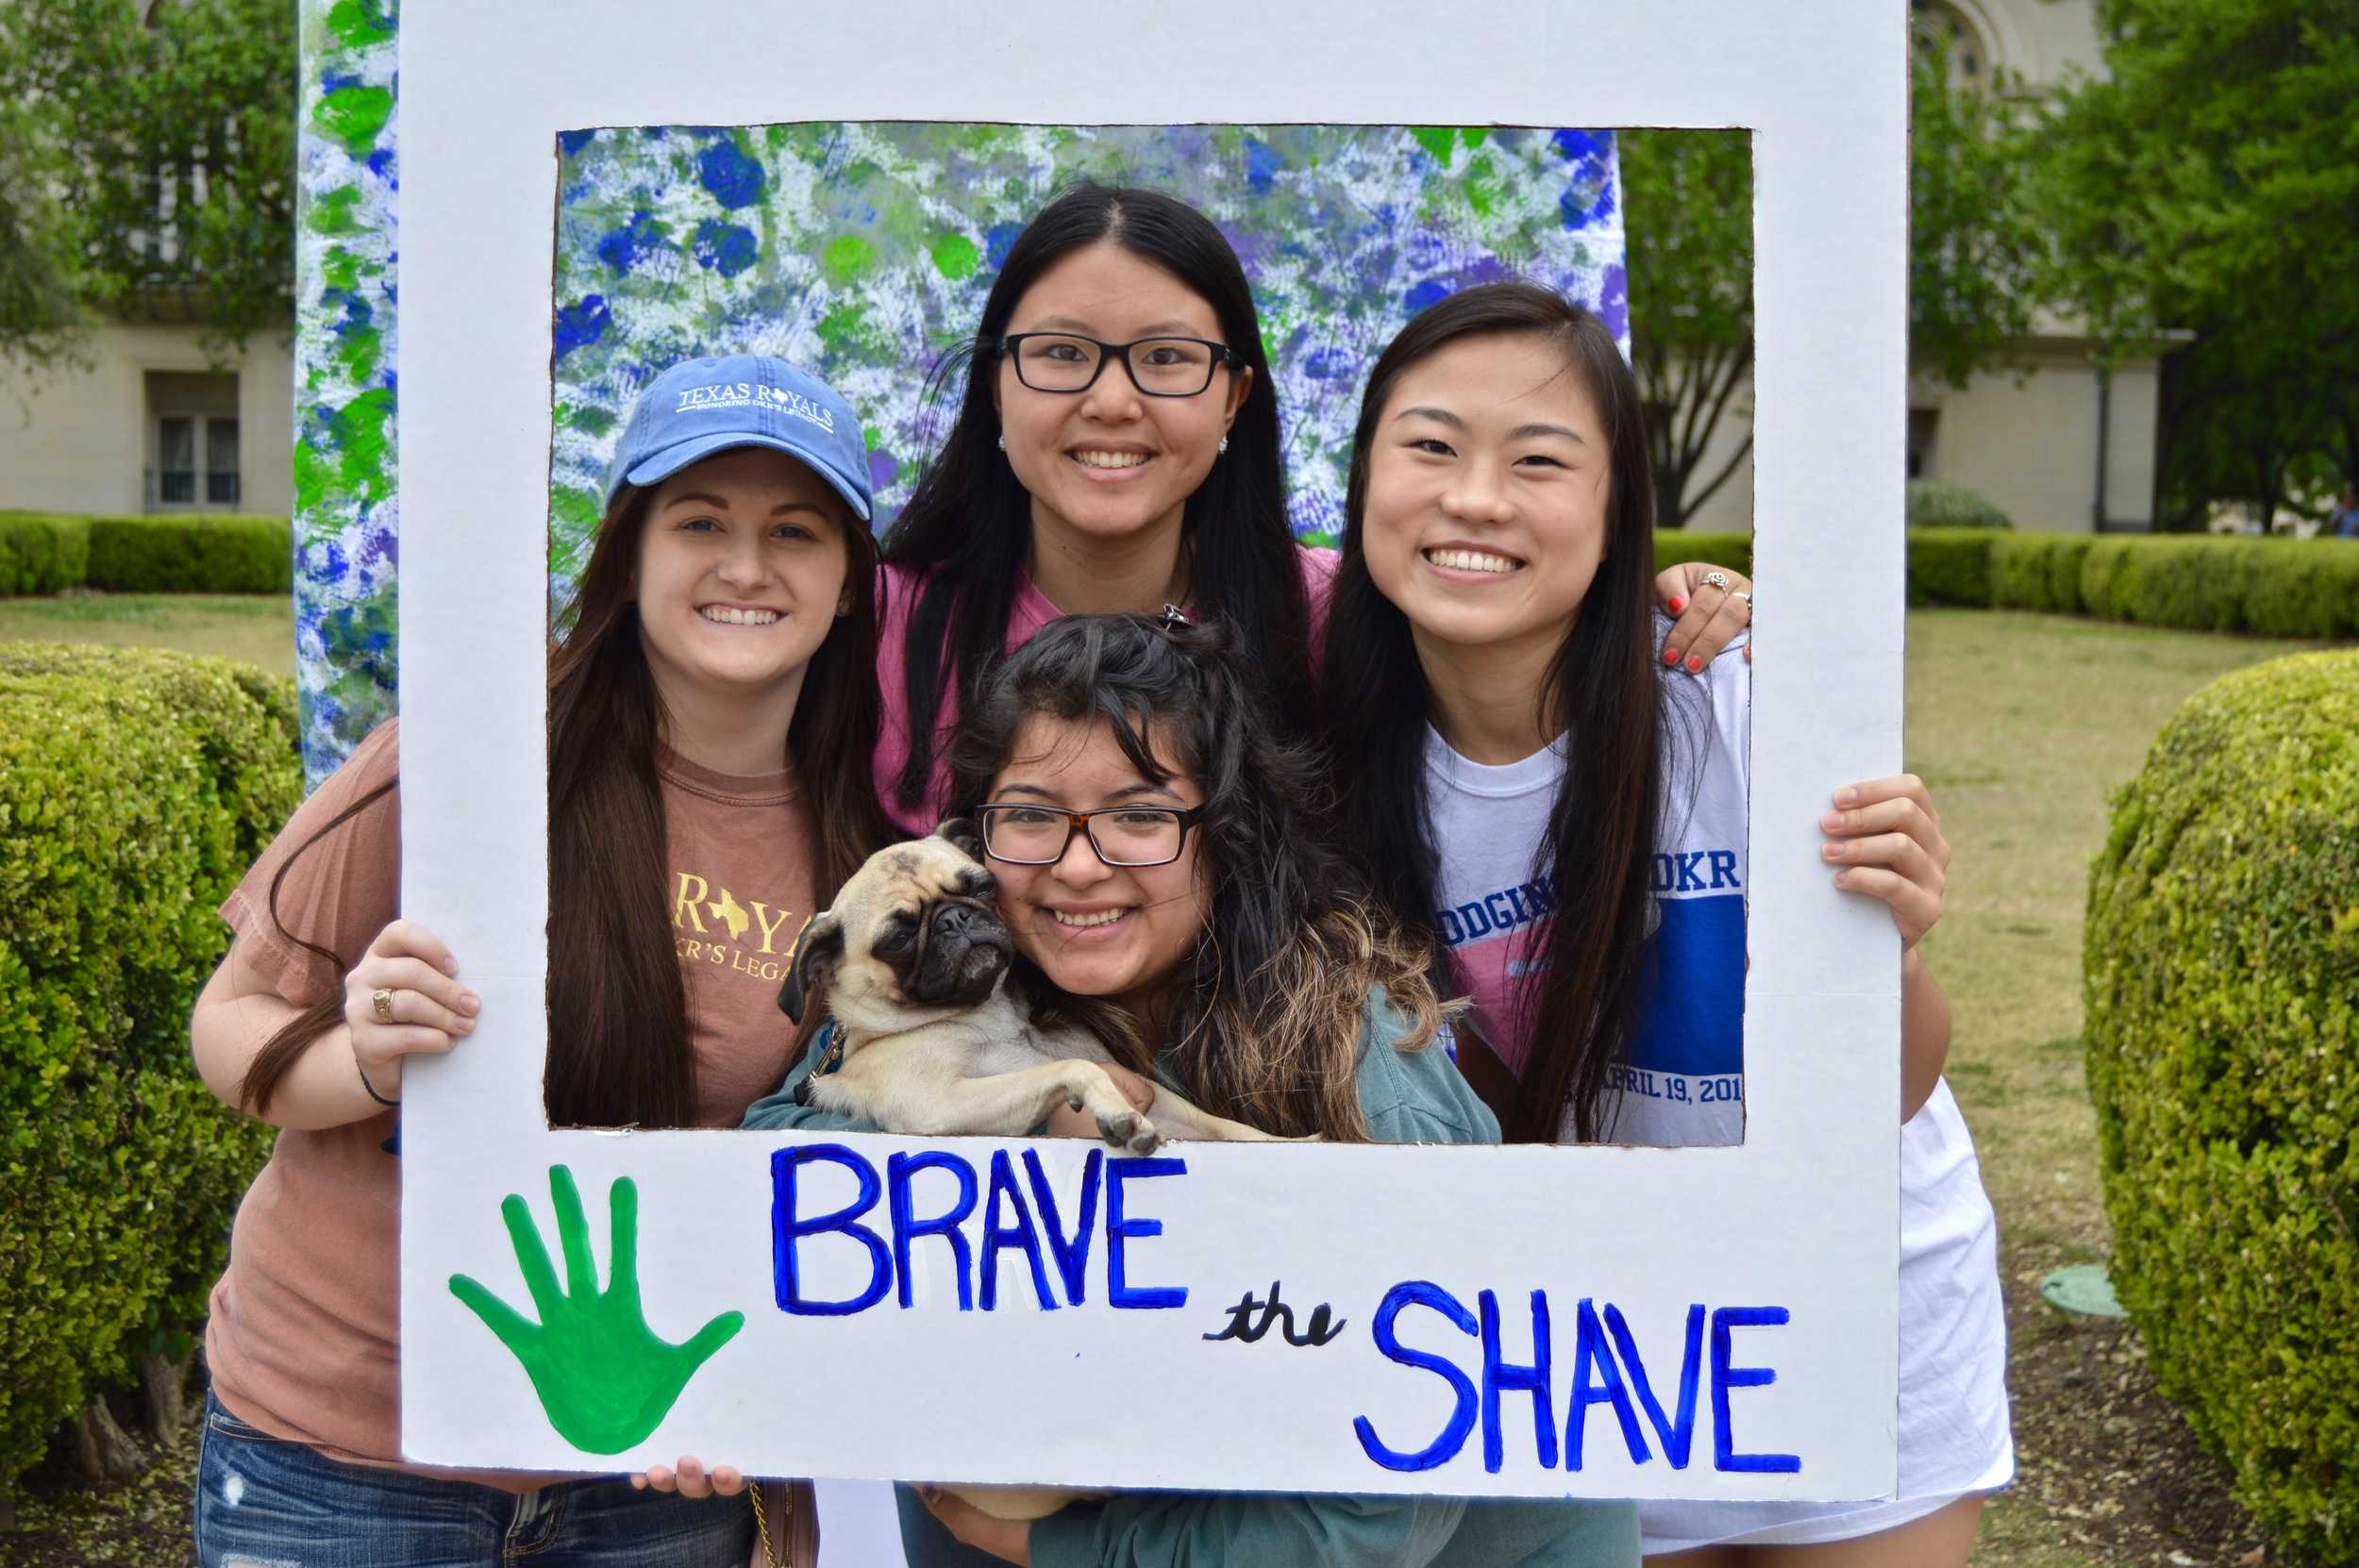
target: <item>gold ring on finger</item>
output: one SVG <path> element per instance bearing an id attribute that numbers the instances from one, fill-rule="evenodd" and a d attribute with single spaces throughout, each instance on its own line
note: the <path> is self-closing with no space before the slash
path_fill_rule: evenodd
<path id="1" fill-rule="evenodd" d="M 373 1011 L 377 1021 L 383 1024 L 391 1024 L 394 1022 L 393 1006 L 393 991 L 388 988 L 379 988 L 373 992 L 371 999 Z"/>

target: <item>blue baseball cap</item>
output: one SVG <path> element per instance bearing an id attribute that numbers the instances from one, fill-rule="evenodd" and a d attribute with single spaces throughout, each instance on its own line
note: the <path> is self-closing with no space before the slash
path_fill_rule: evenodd
<path id="1" fill-rule="evenodd" d="M 845 400 L 819 379 L 774 356 L 736 355 L 691 359 L 669 367 L 645 387 L 634 406 L 610 470 L 605 498 L 610 506 L 623 484 L 649 487 L 711 455 L 738 447 L 758 446 L 782 451 L 813 470 L 845 499 L 862 522 L 872 518 L 872 494 L 860 421 Z"/>

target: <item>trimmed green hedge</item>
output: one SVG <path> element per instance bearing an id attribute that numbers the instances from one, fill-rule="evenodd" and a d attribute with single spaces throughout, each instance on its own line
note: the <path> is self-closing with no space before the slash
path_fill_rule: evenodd
<path id="1" fill-rule="evenodd" d="M 2116 795 L 2110 840 L 2093 863 L 2083 959 L 2088 1083 L 2097 1107 L 2116 1286 L 2143 1330 L 2161 1386 L 2234 1470 L 2236 1494 L 2292 1561 L 2359 1561 L 2359 650 L 2293 656 L 2228 676 L 2195 694 L 2160 734 L 2141 776 Z M 2173 559 L 2136 592 L 2169 596 L 2182 563 Z"/>
<path id="2" fill-rule="evenodd" d="M 2083 559 L 2093 542 L 2093 537 L 2009 532 L 1992 541 L 1990 559 L 1991 602 L 1996 607 L 2071 613 L 2081 609 L 2080 578 Z"/>
<path id="3" fill-rule="evenodd" d="M 86 579 L 89 553 L 89 522 L 87 518 L 0 510 L 0 595 L 53 594 L 64 588 L 81 584 Z"/>
<path id="4" fill-rule="evenodd" d="M 1913 606 L 1929 604 L 1987 608 L 1992 604 L 1992 546 L 2000 535 L 1992 529 L 1973 527 L 1915 527 L 1909 531 L 1907 542 L 1907 601 Z"/>
<path id="5" fill-rule="evenodd" d="M 51 1432 L 102 1387 L 121 1380 L 151 1334 L 192 1326 L 226 1252 L 227 1215 L 269 1148 L 272 1129 L 220 1106 L 192 1074 L 186 1043 L 189 1005 L 226 944 L 215 909 L 301 799 L 293 684 L 233 662 L 155 650 L 0 643 L 0 1491 L 41 1455 Z"/>
<path id="6" fill-rule="evenodd" d="M 2012 520 L 2004 511 L 1978 492 L 1961 485 L 1929 479 L 1909 480 L 1905 488 L 1905 515 L 1909 527 L 1971 527 L 2007 530 L 2013 527 Z"/>
<path id="7" fill-rule="evenodd" d="M 1912 529 L 1908 537 L 1910 603 L 1968 604 L 2083 614 L 2138 624 L 2322 639 L 2359 635 L 2359 549 L 2340 541 L 2197 536 L 2074 535 L 1961 529 Z"/>
<path id="8" fill-rule="evenodd" d="M 208 514 L 102 517 L 0 511 L 0 594 L 46 594 L 79 586 L 126 592 L 266 593 L 290 592 L 293 580 L 292 524 L 286 518 Z"/>

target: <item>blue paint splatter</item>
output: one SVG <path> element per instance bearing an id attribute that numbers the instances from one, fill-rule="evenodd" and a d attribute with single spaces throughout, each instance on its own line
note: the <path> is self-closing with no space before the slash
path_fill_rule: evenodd
<path id="1" fill-rule="evenodd" d="M 559 133 L 559 142 L 561 153 L 568 158 L 577 155 L 596 139 L 597 132 L 594 130 L 577 130 Z"/>
<path id="2" fill-rule="evenodd" d="M 363 85 L 363 78 L 358 75 L 341 75 L 333 73 L 325 73 L 321 78 L 323 95 L 328 95 L 346 88 Z"/>
<path id="3" fill-rule="evenodd" d="M 897 461 L 889 452 L 876 451 L 868 454 L 867 464 L 872 489 L 880 490 L 892 483 L 897 472 Z"/>
<path id="4" fill-rule="evenodd" d="M 1627 336 L 1628 322 L 1627 274 L 1623 264 L 1615 261 L 1604 270 L 1598 314 L 1601 322 L 1617 340 Z"/>
<path id="5" fill-rule="evenodd" d="M 616 274 L 628 274 L 643 257 L 672 248 L 660 225 L 649 212 L 643 210 L 634 213 L 627 225 L 607 234 L 595 246 L 595 254 Z"/>
<path id="6" fill-rule="evenodd" d="M 561 359 L 572 350 L 597 342 L 611 325 L 611 315 L 602 294 L 586 295 L 577 305 L 560 309 L 557 313 L 554 331 L 554 358 Z"/>
<path id="7" fill-rule="evenodd" d="M 1557 130 L 1550 139 L 1551 145 L 1561 158 L 1568 161 L 1599 161 L 1611 152 L 1611 134 L 1589 130 L 1566 128 Z"/>
<path id="8" fill-rule="evenodd" d="M 1614 190 L 1600 173 L 1594 180 L 1581 180 L 1569 187 L 1560 198 L 1559 209 L 1564 226 L 1571 231 L 1610 221 L 1615 212 Z"/>
<path id="9" fill-rule="evenodd" d="M 758 256 L 758 243 L 752 232 L 745 226 L 707 219 L 698 225 L 693 238 L 693 254 L 699 266 L 717 272 L 722 277 L 733 277 L 752 265 Z"/>
<path id="10" fill-rule="evenodd" d="M 1347 349 L 1330 346 L 1314 350 L 1302 360 L 1304 373 L 1310 377 L 1326 380 L 1351 380 L 1359 374 L 1356 358 Z"/>
<path id="11" fill-rule="evenodd" d="M 1410 288 L 1404 298 L 1405 307 L 1414 313 L 1447 299 L 1454 291 L 1447 280 L 1440 278 L 1428 278 Z"/>
<path id="12" fill-rule="evenodd" d="M 1247 137 L 1245 142 L 1246 159 L 1246 177 L 1248 189 L 1258 193 L 1269 192 L 1273 184 L 1275 175 L 1281 166 L 1281 159 L 1272 148 L 1258 139 Z"/>
<path id="13" fill-rule="evenodd" d="M 995 271 L 1002 267 L 1011 249 L 1023 231 L 1024 225 L 1014 222 L 1004 222 L 991 226 L 985 233 L 986 266 Z"/>
<path id="14" fill-rule="evenodd" d="M 714 141 L 698 157 L 699 180 L 726 210 L 750 206 L 761 197 L 766 179 L 761 166 L 743 153 L 732 139 Z"/>
<path id="15" fill-rule="evenodd" d="M 366 167 L 373 175 L 380 179 L 389 179 L 393 177 L 395 165 L 395 150 L 389 146 L 380 146 L 370 153 L 364 161 Z"/>

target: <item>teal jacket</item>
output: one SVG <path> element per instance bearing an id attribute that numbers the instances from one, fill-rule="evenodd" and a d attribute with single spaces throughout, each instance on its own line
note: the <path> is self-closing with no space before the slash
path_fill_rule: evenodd
<path id="1" fill-rule="evenodd" d="M 1072 1507 L 1031 1525 L 1029 1548 L 1036 1568 L 1117 1565 L 1121 1568 L 1207 1568 L 1215 1564 L 1368 1565 L 1372 1568 L 1637 1568 L 1640 1545 L 1634 1506 L 1626 1502 L 1528 1502 L 1422 1497 L 1137 1492 Z M 1499 1142 L 1498 1124 L 1438 1046 L 1406 1054 L 1393 1048 L 1407 1027 L 1380 990 L 1371 995 L 1355 1081 L 1374 1143 L 1464 1143 Z M 961 1545 L 927 1511 L 912 1488 L 896 1487 L 907 1560 L 916 1568 L 989 1568 L 1001 1560 Z M 817 1042 L 778 1092 L 748 1109 L 747 1127 L 875 1130 L 868 1124 L 793 1099 L 819 1054 Z"/>

